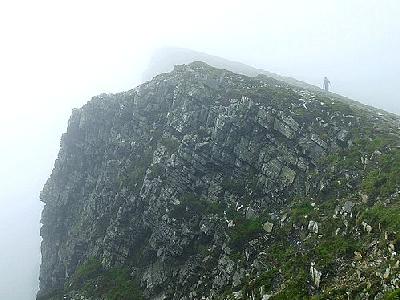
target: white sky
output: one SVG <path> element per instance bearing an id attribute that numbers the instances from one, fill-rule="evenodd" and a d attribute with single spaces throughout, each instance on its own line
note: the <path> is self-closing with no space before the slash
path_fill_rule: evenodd
<path id="1" fill-rule="evenodd" d="M 0 202 L 0 298 L 12 300 L 34 299 L 33 295 L 37 281 L 37 269 L 39 257 L 39 192 L 51 170 L 58 150 L 60 134 L 64 132 L 72 108 L 81 106 L 94 95 L 104 92 L 116 92 L 132 88 L 137 84 L 151 53 L 156 47 L 169 46 L 185 47 L 234 60 L 319 85 L 324 75 L 328 76 L 333 85 L 333 90 L 361 101 L 395 112 L 400 113 L 398 90 L 400 86 L 400 4 L 399 0 L 271 1 L 235 1 L 231 0 L 173 1 L 57 1 L 1 0 L 0 5 Z"/>

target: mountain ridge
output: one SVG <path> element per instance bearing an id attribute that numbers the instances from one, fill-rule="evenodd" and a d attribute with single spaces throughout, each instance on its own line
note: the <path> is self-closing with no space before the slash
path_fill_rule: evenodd
<path id="1" fill-rule="evenodd" d="M 153 54 L 149 64 L 142 77 L 143 81 L 151 80 L 153 77 L 161 73 L 167 73 L 173 70 L 175 65 L 188 64 L 197 61 L 202 61 L 215 68 L 228 70 L 234 73 L 245 75 L 250 77 L 261 76 L 267 76 L 294 86 L 310 90 L 319 93 L 319 92 L 326 93 L 323 89 L 318 86 L 302 81 L 296 79 L 292 77 L 282 75 L 262 69 L 258 68 L 236 61 L 230 60 L 214 55 L 185 48 L 169 47 L 157 49 Z M 333 92 L 329 92 L 331 96 L 335 96 L 341 99 L 341 101 L 347 101 L 363 106 L 372 107 L 367 105 L 362 104 L 358 101 L 353 100 L 349 98 Z M 379 109 L 383 113 L 387 113 L 384 109 Z"/>
<path id="2" fill-rule="evenodd" d="M 184 48 L 167 47 L 165 48 L 161 48 L 154 52 L 149 65 L 143 76 L 144 81 L 150 80 L 158 74 L 172 71 L 174 65 L 189 64 L 196 61 L 201 61 L 206 63 L 209 65 L 219 69 L 225 69 L 235 73 L 245 75 L 250 77 L 254 77 L 258 75 L 264 75 L 287 83 L 298 87 L 311 89 L 317 91 L 323 91 L 318 87 L 291 77 L 285 76 L 258 68 L 236 61 L 226 59 L 218 56 L 205 53 Z"/>
<path id="3" fill-rule="evenodd" d="M 399 279 L 397 254 L 400 243 L 396 232 L 399 191 L 399 117 L 350 101 L 329 93 L 312 91 L 264 76 L 249 77 L 209 66 L 201 61 L 176 67 L 172 72 L 160 75 L 130 91 L 116 94 L 103 94 L 94 98 L 82 108 L 73 112 L 53 171 L 40 196 L 45 206 L 42 216 L 42 261 L 38 299 L 209 299 L 292 299 L 310 297 L 321 299 L 380 299 L 397 288 Z"/>

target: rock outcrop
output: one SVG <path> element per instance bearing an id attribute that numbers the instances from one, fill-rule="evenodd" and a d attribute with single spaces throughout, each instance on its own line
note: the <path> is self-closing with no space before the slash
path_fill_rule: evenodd
<path id="1" fill-rule="evenodd" d="M 323 299 L 379 299 L 399 288 L 398 254 L 400 250 L 399 227 L 400 160 L 399 117 L 343 99 L 338 96 L 294 86 L 265 76 L 250 77 L 211 67 L 201 62 L 178 66 L 170 73 L 162 74 L 132 90 L 117 94 L 101 94 L 79 109 L 73 111 L 53 171 L 42 192 L 41 199 L 45 204 L 42 216 L 42 259 L 38 299 L 295 299 L 317 295 Z"/>

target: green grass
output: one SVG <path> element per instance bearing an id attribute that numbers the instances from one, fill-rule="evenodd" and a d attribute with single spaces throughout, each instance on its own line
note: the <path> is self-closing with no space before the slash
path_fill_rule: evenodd
<path id="1" fill-rule="evenodd" d="M 242 287 L 243 295 L 247 298 L 245 299 L 250 299 L 251 293 L 262 287 L 267 291 L 271 291 L 273 287 L 273 283 L 275 279 L 278 275 L 278 271 L 274 269 L 263 272 L 253 280 L 251 280 L 245 283 L 243 289 Z"/>
<path id="2" fill-rule="evenodd" d="M 80 287 L 84 284 L 86 280 L 96 277 L 102 273 L 103 269 L 100 261 L 94 258 L 91 258 L 85 263 L 79 266 L 72 277 L 71 282 L 72 286 L 76 287 Z"/>
<path id="3" fill-rule="evenodd" d="M 286 300 L 290 299 L 297 300 L 309 299 L 307 282 L 308 276 L 308 274 L 303 270 L 298 273 L 294 275 L 294 278 L 288 281 L 286 287 L 280 292 L 272 297 L 271 300 Z"/>
<path id="4" fill-rule="evenodd" d="M 365 193 L 373 197 L 386 197 L 390 195 L 400 188 L 400 152 L 397 148 L 388 153 L 382 154 L 378 161 L 378 166 L 370 170 L 366 176 L 362 183 L 362 187 Z"/>
<path id="5" fill-rule="evenodd" d="M 294 223 L 303 223 L 306 219 L 303 217 L 308 216 L 307 220 L 311 218 L 308 218 L 314 214 L 314 209 L 311 205 L 310 201 L 303 201 L 293 205 L 290 211 L 290 215 Z"/>
<path id="6" fill-rule="evenodd" d="M 396 289 L 395 291 L 391 292 L 385 294 L 383 299 L 386 300 L 400 300 L 400 289 Z"/>
<path id="7" fill-rule="evenodd" d="M 326 239 L 320 241 L 315 248 L 315 255 L 316 255 L 315 259 L 318 260 L 321 265 L 328 266 L 333 263 L 335 259 L 340 258 L 352 258 L 354 255 L 354 251 L 358 251 L 360 247 L 358 242 L 351 239 L 340 236 L 334 236 L 326 237 Z"/>
<path id="8" fill-rule="evenodd" d="M 274 267 L 280 269 L 282 277 L 286 283 L 285 288 L 272 298 L 270 298 L 275 300 L 292 299 L 308 299 L 309 259 L 304 254 L 296 253 L 295 249 L 291 246 L 286 244 L 276 244 L 269 249 L 268 253 L 275 262 L 276 266 Z"/>
<path id="9" fill-rule="evenodd" d="M 379 203 L 376 203 L 373 207 L 369 208 L 363 213 L 362 218 L 364 220 L 369 224 L 376 228 L 380 225 L 386 230 L 398 232 L 400 229 L 400 204 L 396 203 L 390 206 L 386 206 L 386 207 Z"/>
<path id="10" fill-rule="evenodd" d="M 102 289 L 105 291 L 103 294 L 107 300 L 139 300 L 144 299 L 141 291 L 136 281 L 130 277 L 128 270 L 123 268 L 114 268 L 104 274 Z"/>
<path id="11" fill-rule="evenodd" d="M 369 194 L 371 201 L 379 197 L 386 197 L 390 195 L 400 188 L 400 150 L 394 147 L 398 144 L 398 139 L 391 135 L 382 133 L 378 134 L 372 132 L 366 133 L 366 129 L 360 128 L 353 132 L 354 142 L 352 146 L 335 153 L 331 154 L 324 158 L 320 162 L 326 171 L 327 177 L 331 179 L 329 185 L 325 189 L 325 196 L 334 195 L 343 197 L 348 195 L 351 191 L 346 184 L 361 186 L 363 193 Z M 361 162 L 361 158 L 368 158 L 369 162 L 366 166 Z M 347 173 L 355 175 L 354 177 L 346 177 Z M 381 154 L 374 154 L 375 150 L 381 152 Z"/>
<path id="12" fill-rule="evenodd" d="M 103 268 L 99 260 L 92 258 L 77 268 L 68 285 L 65 291 L 72 290 L 77 290 L 90 297 L 101 297 L 108 300 L 139 300 L 143 299 L 142 292 L 136 280 L 130 274 L 128 268 L 116 267 L 108 270 Z"/>

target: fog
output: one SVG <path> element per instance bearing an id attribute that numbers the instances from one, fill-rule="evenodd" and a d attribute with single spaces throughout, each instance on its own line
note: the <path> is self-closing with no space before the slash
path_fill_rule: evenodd
<path id="1" fill-rule="evenodd" d="M 321 86 L 324 75 L 330 79 L 333 91 L 362 102 L 400 114 L 398 90 L 400 86 L 400 2 L 396 0 L 375 1 L 371 0 L 301 1 L 207 1 L 42 1 L 15 0 L 0 2 L 0 81 L 1 85 L 0 132 L 0 299 L 17 300 L 34 299 L 38 284 L 38 273 L 40 261 L 40 190 L 50 173 L 59 148 L 59 140 L 66 127 L 72 108 L 81 106 L 93 96 L 105 92 L 116 92 L 130 89 L 138 84 L 154 50 L 166 46 L 183 47 L 219 56 Z"/>

